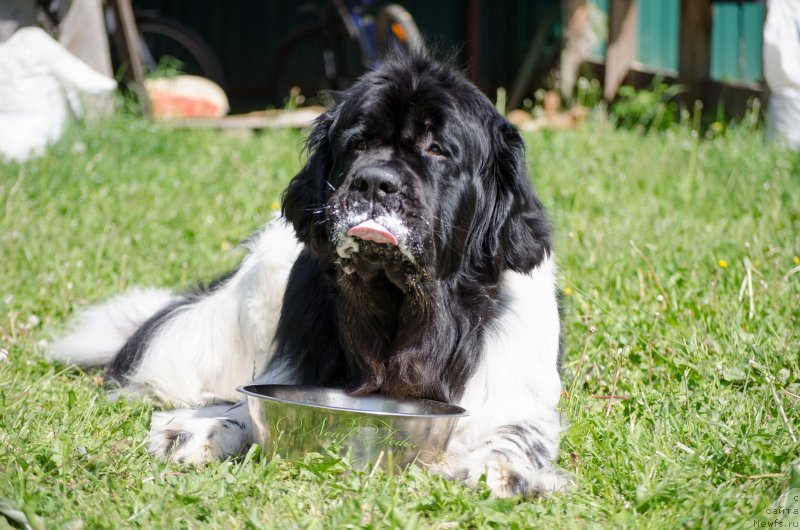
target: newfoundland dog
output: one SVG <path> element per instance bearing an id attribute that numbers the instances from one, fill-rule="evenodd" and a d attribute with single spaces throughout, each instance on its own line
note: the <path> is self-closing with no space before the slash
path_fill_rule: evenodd
<path id="1" fill-rule="evenodd" d="M 125 394 L 150 394 L 183 408 L 153 415 L 149 444 L 154 455 L 178 462 L 204 462 L 240 453 L 253 442 L 247 405 L 235 389 L 248 382 L 338 386 L 358 395 L 377 393 L 403 398 L 428 398 L 459 404 L 471 414 L 459 421 L 439 472 L 472 485 L 485 478 L 494 496 L 530 495 L 557 489 L 566 479 L 554 466 L 561 428 L 557 407 L 561 390 L 559 371 L 560 330 L 549 225 L 526 171 L 523 140 L 483 94 L 452 68 L 423 57 L 394 60 L 363 76 L 351 89 L 333 95 L 331 107 L 317 119 L 308 139 L 308 162 L 289 184 L 282 198 L 282 214 L 246 243 L 249 253 L 239 268 L 205 288 L 186 294 L 139 289 L 79 314 L 72 332 L 54 344 L 52 358 L 88 366 L 106 366 L 106 381 Z"/>

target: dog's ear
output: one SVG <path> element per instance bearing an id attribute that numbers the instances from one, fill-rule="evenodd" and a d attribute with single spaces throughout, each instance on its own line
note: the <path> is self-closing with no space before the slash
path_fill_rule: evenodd
<path id="1" fill-rule="evenodd" d="M 308 155 L 306 163 L 299 173 L 291 180 L 282 197 L 282 215 L 292 223 L 299 240 L 313 249 L 321 249 L 326 239 L 325 207 L 331 190 L 327 182 L 331 169 L 332 159 L 329 132 L 333 121 L 332 112 L 328 111 L 318 118 L 306 142 L 306 148 Z"/>
<path id="2" fill-rule="evenodd" d="M 496 116 L 492 128 L 492 157 L 486 170 L 489 174 L 484 180 L 487 186 L 495 188 L 486 190 L 486 196 L 491 198 L 489 222 L 484 227 L 483 253 L 497 272 L 507 269 L 525 273 L 538 265 L 550 251 L 550 226 L 540 202 L 536 196 L 525 163 L 525 145 L 517 130 L 504 118 Z"/>

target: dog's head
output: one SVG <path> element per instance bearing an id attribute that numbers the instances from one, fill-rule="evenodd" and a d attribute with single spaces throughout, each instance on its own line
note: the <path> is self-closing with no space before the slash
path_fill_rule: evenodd
<path id="1" fill-rule="evenodd" d="M 524 166 L 524 145 L 518 133 L 477 89 L 454 70 L 424 57 L 395 60 L 364 76 L 349 90 L 333 95 L 334 105 L 318 119 L 308 139 L 309 159 L 299 174 L 292 180 L 283 197 L 283 215 L 292 222 L 300 240 L 320 259 L 334 265 L 344 277 L 355 274 L 366 282 L 381 274 L 402 290 L 424 278 L 441 279 L 463 272 L 486 282 L 495 282 L 504 268 L 524 272 L 536 266 L 549 250 L 549 228 Z"/>

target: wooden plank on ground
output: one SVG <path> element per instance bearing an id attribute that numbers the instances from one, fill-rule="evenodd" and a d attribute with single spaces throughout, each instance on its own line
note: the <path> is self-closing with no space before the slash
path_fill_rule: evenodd
<path id="1" fill-rule="evenodd" d="M 229 131 L 242 130 L 253 130 L 273 128 L 306 128 L 312 126 L 316 118 L 325 110 L 321 107 L 306 107 L 289 111 L 281 110 L 257 112 L 246 114 L 225 116 L 221 118 L 203 118 L 165 119 L 162 123 L 178 128 L 205 129 L 217 129 Z"/>

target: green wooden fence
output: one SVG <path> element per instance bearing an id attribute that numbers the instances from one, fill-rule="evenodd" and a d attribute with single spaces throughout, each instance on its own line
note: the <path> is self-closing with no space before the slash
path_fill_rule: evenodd
<path id="1" fill-rule="evenodd" d="M 756 82 L 761 80 L 762 33 L 765 10 L 763 2 L 743 2 L 730 1 L 713 3 L 711 66 L 710 77 L 722 81 L 741 81 Z M 680 0 L 639 0 L 639 16 L 637 60 L 650 67 L 675 72 L 678 67 L 679 19 Z M 593 0 L 603 11 L 608 12 L 608 0 Z"/>

